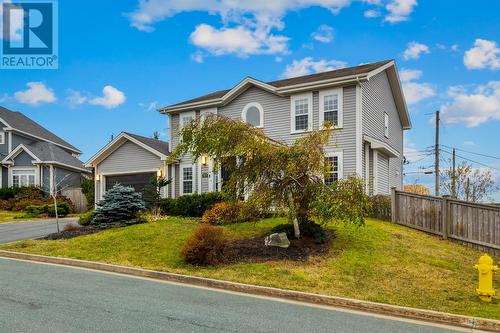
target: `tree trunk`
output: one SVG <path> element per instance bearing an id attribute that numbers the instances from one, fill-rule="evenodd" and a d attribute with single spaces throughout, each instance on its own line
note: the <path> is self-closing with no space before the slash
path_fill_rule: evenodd
<path id="1" fill-rule="evenodd" d="M 57 231 L 59 234 L 60 230 L 58 216 L 57 201 L 56 196 L 53 196 L 54 204 L 55 215 L 56 221 Z"/>
<path id="2" fill-rule="evenodd" d="M 294 235 L 296 239 L 300 239 L 300 227 L 299 222 L 297 216 L 297 209 L 295 206 L 295 202 L 294 202 L 292 193 L 288 193 L 288 205 L 290 216 L 291 219 L 293 224 L 294 230 Z"/>

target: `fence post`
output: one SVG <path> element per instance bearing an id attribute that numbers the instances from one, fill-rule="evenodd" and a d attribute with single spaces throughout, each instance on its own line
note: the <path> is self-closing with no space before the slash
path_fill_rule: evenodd
<path id="1" fill-rule="evenodd" d="M 449 230 L 448 201 L 448 199 L 447 197 L 443 197 L 441 202 L 442 206 L 441 208 L 442 212 L 442 221 L 443 235 L 443 239 L 447 239 L 448 238 Z"/>
<path id="2" fill-rule="evenodd" d="M 392 223 L 396 223 L 397 219 L 397 215 L 396 195 L 396 187 L 391 187 L 391 221 Z"/>

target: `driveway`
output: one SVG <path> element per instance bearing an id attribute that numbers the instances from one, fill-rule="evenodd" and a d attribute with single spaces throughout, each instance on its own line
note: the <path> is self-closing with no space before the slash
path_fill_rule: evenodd
<path id="1" fill-rule="evenodd" d="M 68 267 L 4 259 L 0 259 L 0 326 L 3 332 L 280 332 L 368 332 L 372 333 L 401 332 L 453 332 L 456 330 L 433 325 L 324 307 L 320 307 L 293 302 L 219 291 L 203 288 Z"/>
<path id="2" fill-rule="evenodd" d="M 49 219 L 45 220 L 40 220 L 29 222 L 0 223 L 0 243 L 7 243 L 21 240 L 37 238 L 45 236 L 51 233 L 57 232 L 57 227 L 55 219 Z M 62 231 L 64 225 L 71 223 L 77 223 L 78 218 L 65 218 L 63 219 L 59 219 L 59 224 Z"/>

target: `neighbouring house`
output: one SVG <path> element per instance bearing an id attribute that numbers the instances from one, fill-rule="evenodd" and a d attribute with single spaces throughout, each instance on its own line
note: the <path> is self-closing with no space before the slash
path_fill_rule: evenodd
<path id="1" fill-rule="evenodd" d="M 160 112 L 169 116 L 171 151 L 179 142 L 179 135 L 181 128 L 195 117 L 212 113 L 242 120 L 263 129 L 265 134 L 272 139 L 290 142 L 319 127 L 327 120 L 334 123 L 336 129 L 329 145 L 325 147 L 326 159 L 334 166 L 325 181 L 332 181 L 352 175 L 357 175 L 365 181 L 367 194 L 389 194 L 391 186 L 402 190 L 403 182 L 403 131 L 411 128 L 411 122 L 394 60 L 389 60 L 315 74 L 269 82 L 263 82 L 248 76 L 231 89 L 218 91 L 159 109 Z M 173 180 L 166 191 L 169 198 L 187 194 L 217 191 L 221 188 L 222 176 L 221 171 L 213 172 L 210 158 L 204 158 L 195 161 L 189 156 L 185 156 L 176 163 L 167 167 L 167 177 Z"/>
<path id="2" fill-rule="evenodd" d="M 86 169 L 83 164 L 78 158 L 81 151 L 56 135 L 21 113 L 13 111 L 0 107 L 0 149 L 1 162 L 0 187 L 39 186 L 47 192 L 51 192 L 53 188 L 59 192 L 61 189 L 80 188 L 83 176 L 91 177 L 90 170 Z"/>
<path id="3" fill-rule="evenodd" d="M 153 177 L 162 176 L 166 176 L 166 162 L 169 152 L 169 144 L 163 141 L 126 132 L 122 132 L 99 151 L 86 162 L 85 166 L 94 170 L 95 199 L 95 203 L 99 202 L 102 198 L 105 192 L 118 183 L 124 186 L 132 186 L 137 192 L 143 192 L 146 186 L 150 184 Z M 162 197 L 166 196 L 166 189 L 162 189 Z"/>

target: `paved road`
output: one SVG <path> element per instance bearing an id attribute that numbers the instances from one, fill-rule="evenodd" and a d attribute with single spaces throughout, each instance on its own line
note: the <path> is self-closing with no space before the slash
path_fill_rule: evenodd
<path id="1" fill-rule="evenodd" d="M 125 276 L 59 266 L 40 264 L 0 258 L 0 326 L 2 332 L 275 332 L 368 332 L 372 333 L 405 332 L 452 332 L 452 330 L 396 320 L 299 304 L 193 287 Z"/>
<path id="2" fill-rule="evenodd" d="M 37 238 L 45 236 L 51 233 L 57 232 L 57 227 L 54 219 L 50 219 L 48 220 L 39 220 L 31 222 L 0 223 L 0 243 L 7 243 L 21 240 Z M 60 220 L 60 225 L 61 231 L 65 224 L 76 223 L 78 219 L 76 218 L 65 218 Z"/>

